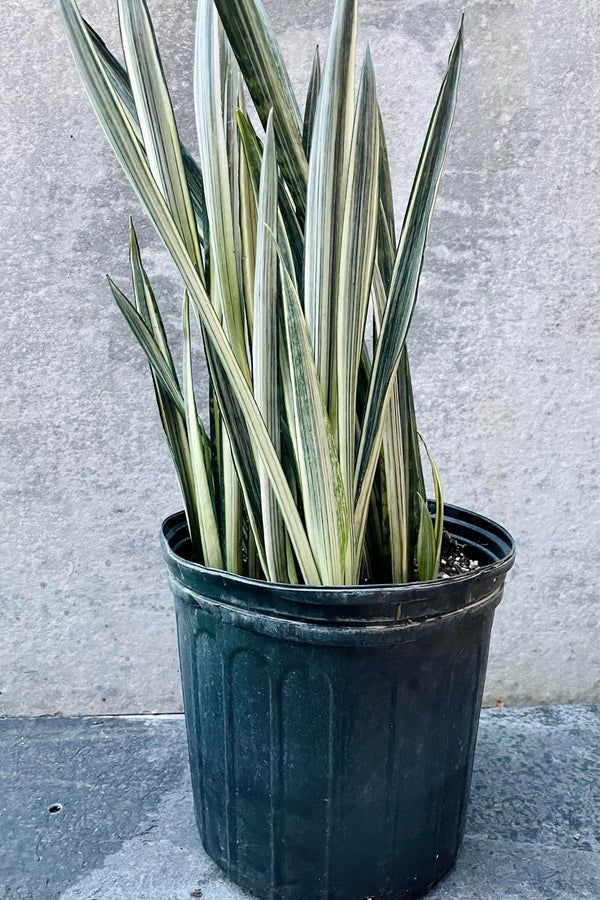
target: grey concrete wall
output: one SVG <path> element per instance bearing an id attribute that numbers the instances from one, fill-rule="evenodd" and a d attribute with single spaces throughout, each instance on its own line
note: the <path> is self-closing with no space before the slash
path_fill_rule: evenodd
<path id="1" fill-rule="evenodd" d="M 599 383 L 597 299 L 598 207 L 598 15 L 595 0 L 466 0 L 466 59 L 455 129 L 432 232 L 411 343 L 419 419 L 444 478 L 446 498 L 496 518 L 513 530 L 520 554 L 496 618 L 485 702 L 524 703 L 598 699 L 598 455 L 596 403 Z M 87 105 L 53 3 L 30 0 L 2 6 L 2 295 L 0 378 L 1 583 L 0 710 L 3 714 L 112 713 L 181 709 L 172 608 L 158 552 L 157 531 L 161 519 L 181 505 L 143 360 L 109 296 L 103 273 L 126 282 L 128 214 L 138 223 L 148 269 L 167 311 L 168 326 L 177 329 L 181 296 L 173 268 L 150 230 Z M 361 38 L 372 42 L 400 215 L 462 5 L 456 2 L 362 0 Z M 185 140 L 193 143 L 191 84 L 194 0 L 154 0 L 151 5 Z M 332 3 L 268 1 L 296 86 L 304 92 L 315 42 L 325 45 Z M 115 9 L 104 0 L 84 0 L 82 9 L 114 47 L 117 37 Z"/>

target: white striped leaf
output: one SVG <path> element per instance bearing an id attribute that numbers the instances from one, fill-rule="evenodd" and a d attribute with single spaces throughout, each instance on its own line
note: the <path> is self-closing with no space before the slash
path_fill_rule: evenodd
<path id="1" fill-rule="evenodd" d="M 417 434 L 407 350 L 405 345 L 392 388 L 382 433 L 382 440 L 385 493 L 385 527 L 389 535 L 390 580 L 395 584 L 413 580 L 417 540 L 420 520 L 419 493 L 424 496 L 424 486 Z M 391 184 L 385 139 L 380 139 L 380 196 L 377 265 L 374 281 L 374 298 L 375 332 L 379 335 L 394 264 L 393 236 L 395 231 Z"/>
<path id="2" fill-rule="evenodd" d="M 339 259 L 339 278 L 337 304 L 336 333 L 337 344 L 336 355 L 337 372 L 331 386 L 331 395 L 336 391 L 337 399 L 334 405 L 337 415 L 336 432 L 342 478 L 347 496 L 352 496 L 354 477 L 357 383 L 374 265 L 379 205 L 378 179 L 379 161 L 379 127 L 374 75 L 370 54 L 367 48 L 360 83 L 351 144 Z M 358 579 L 358 571 L 354 572 L 354 580 Z"/>
<path id="3" fill-rule="evenodd" d="M 242 265 L 243 294 L 249 343 L 252 347 L 254 320 L 254 287 L 256 252 L 257 220 L 257 200 L 255 196 L 250 170 L 245 151 L 241 142 L 239 165 L 240 228 Z"/>
<path id="4" fill-rule="evenodd" d="M 272 114 L 267 123 L 258 201 L 255 280 L 254 285 L 254 336 L 252 350 L 254 395 L 277 452 L 280 456 L 280 415 L 278 393 L 278 358 L 277 249 L 272 236 L 277 231 L 277 168 Z M 287 567 L 283 520 L 264 466 L 259 463 L 264 538 L 269 580 L 279 582 L 287 580 Z"/>
<path id="5" fill-rule="evenodd" d="M 290 252 L 294 266 L 295 278 L 298 284 L 302 284 L 302 279 L 304 259 L 304 240 L 301 228 L 282 179 L 278 179 L 279 230 L 278 235 L 281 246 L 281 234 L 285 234 L 285 250 Z M 256 200 L 258 203 L 258 197 L 263 149 L 262 144 L 255 132 L 248 118 L 242 111 L 238 110 L 237 116 L 238 128 Z"/>
<path id="6" fill-rule="evenodd" d="M 418 433 L 430 464 L 433 479 L 435 500 L 435 522 L 433 522 L 428 506 L 421 494 L 419 494 L 420 516 L 419 535 L 417 543 L 417 560 L 419 579 L 423 581 L 437 578 L 441 553 L 444 518 L 444 508 L 442 487 L 438 470 L 422 435 Z"/>
<path id="7" fill-rule="evenodd" d="M 417 545 L 417 568 L 420 581 L 429 581 L 436 579 L 435 564 L 435 539 L 433 523 L 429 511 L 427 503 L 420 493 L 418 496 L 420 511 L 420 518 Z"/>
<path id="8" fill-rule="evenodd" d="M 155 340 L 164 358 L 171 370 L 174 380 L 178 384 L 177 374 L 170 350 L 162 319 L 149 279 L 142 263 L 138 240 L 132 221 L 130 219 L 130 261 L 135 302 L 137 310 L 150 329 Z"/>
<path id="9" fill-rule="evenodd" d="M 174 463 L 183 498 L 191 541 L 198 559 L 202 559 L 202 541 L 186 424 L 184 418 L 159 380 L 150 363 L 150 369 L 160 416 L 167 441 Z M 136 235 L 131 222 L 130 233 L 130 258 L 135 304 L 137 311 L 151 331 L 177 383 L 177 378 L 160 315 L 148 278 L 142 264 Z"/>
<path id="10" fill-rule="evenodd" d="M 218 296 L 216 307 L 222 309 L 224 325 L 239 365 L 250 383 L 250 372 L 247 358 L 242 305 L 240 294 L 236 259 L 228 158 L 221 100 L 221 75 L 219 57 L 219 24 L 212 0 L 199 0 L 197 17 L 194 89 L 197 128 L 210 238 L 211 294 L 214 290 Z"/>
<path id="11" fill-rule="evenodd" d="M 354 70 L 356 35 L 356 0 L 336 0 L 332 29 L 315 116 L 309 165 L 305 235 L 304 310 L 322 392 L 327 405 L 329 397 L 329 382 L 335 363 L 336 292 L 346 176 L 352 133 L 354 102 Z"/>
<path id="12" fill-rule="evenodd" d="M 109 276 L 108 282 L 115 301 L 137 339 L 143 348 L 155 374 L 160 383 L 181 414 L 185 416 L 185 409 L 180 387 L 175 378 L 170 364 L 165 358 L 148 325 L 137 310 L 112 280 Z"/>
<path id="13" fill-rule="evenodd" d="M 126 70 L 112 53 L 101 38 L 89 23 L 85 22 L 88 33 L 104 65 L 106 74 L 113 88 L 120 98 L 131 117 L 133 128 L 139 129 L 137 113 L 128 75 Z M 202 244 L 205 236 L 205 221 L 206 215 L 203 190 L 202 174 L 197 162 L 181 143 L 181 152 L 191 200 L 195 215 L 198 238 Z M 138 137 L 142 143 L 141 130 Z"/>
<path id="14" fill-rule="evenodd" d="M 412 569 L 409 544 L 407 538 L 408 529 L 406 495 L 408 487 L 404 465 L 405 448 L 403 426 L 400 414 L 400 403 L 398 379 L 392 385 L 390 401 L 384 422 L 382 433 L 382 457 L 379 464 L 384 467 L 383 477 L 385 498 L 385 519 L 384 526 L 387 532 L 389 544 L 386 554 L 389 558 L 390 570 L 390 578 L 393 583 L 400 583 L 410 580 L 409 573 Z M 373 286 L 373 308 L 375 332 L 375 339 L 379 335 L 385 309 L 386 295 L 381 269 L 386 267 L 381 264 L 380 254 L 378 254 L 378 265 L 374 273 Z"/>
<path id="15" fill-rule="evenodd" d="M 429 127 L 420 161 L 411 193 L 399 243 L 380 335 L 375 351 L 355 476 L 356 532 L 359 541 L 364 530 L 370 493 L 379 456 L 384 418 L 387 411 L 393 379 L 397 371 L 415 303 L 427 236 L 445 158 L 456 99 L 462 52 L 462 26 L 450 54 L 448 69 L 439 94 Z"/>
<path id="16" fill-rule="evenodd" d="M 179 229 L 188 252 L 200 272 L 202 265 L 196 223 L 188 188 L 178 134 L 169 93 L 165 81 L 157 45 L 145 0 L 119 0 L 119 18 L 123 48 L 130 83 L 149 166 L 164 196 L 172 216 Z"/>
<path id="17" fill-rule="evenodd" d="M 247 364 L 247 345 L 245 333 L 245 310 L 243 300 L 243 276 L 241 262 L 241 237 L 239 219 L 239 145 L 235 115 L 239 93 L 240 73 L 221 25 L 217 19 L 217 36 L 218 50 L 212 49 L 216 56 L 217 70 L 220 76 L 220 100 L 215 97 L 215 110 L 222 109 L 224 144 L 229 180 L 229 196 L 225 192 L 220 199 L 226 203 L 223 207 L 224 214 L 231 222 L 232 251 L 235 262 L 235 295 L 230 298 L 230 302 L 235 305 L 235 313 L 241 332 L 239 342 L 243 347 L 242 364 Z M 242 552 L 243 510 L 242 499 L 229 431 L 221 439 L 222 455 L 221 459 L 222 469 L 220 482 L 223 505 L 222 521 L 225 533 L 226 568 L 231 571 L 240 571 L 242 566 Z M 224 296 L 221 270 L 214 269 L 215 275 L 220 276 L 211 281 L 211 290 L 216 289 L 220 297 Z M 212 260 L 216 257 L 221 248 L 213 246 L 209 251 Z M 212 129 L 212 137 L 216 137 L 217 129 Z M 223 423 L 219 420 L 221 429 Z"/>
<path id="18" fill-rule="evenodd" d="M 223 569 L 223 561 L 213 493 L 204 445 L 198 422 L 198 418 L 194 393 L 189 315 L 189 295 L 185 290 L 182 316 L 183 336 L 183 391 L 185 410 L 185 419 L 188 435 L 191 464 L 200 529 L 204 564 L 212 568 Z"/>
<path id="19" fill-rule="evenodd" d="M 282 56 L 272 29 L 260 0 L 215 0 L 216 7 L 262 123 L 266 127 L 269 111 L 273 109 L 275 131 L 278 137 L 278 160 L 300 215 L 304 213 L 306 198 L 307 164 L 301 141 L 302 123 L 298 106 Z"/>
<path id="20" fill-rule="evenodd" d="M 286 343 L 288 359 L 292 414 L 288 418 L 296 459 L 302 503 L 308 534 L 323 584 L 347 584 L 349 540 L 348 507 L 326 408 L 323 401 L 310 341 L 295 282 L 284 260 L 284 255 L 280 253 L 280 269 L 283 298 Z"/>
<path id="21" fill-rule="evenodd" d="M 302 138 L 303 146 L 307 158 L 309 160 L 316 109 L 321 83 L 321 68 L 319 50 L 318 45 L 315 51 L 307 95 L 303 123 L 303 134 Z"/>
<path id="22" fill-rule="evenodd" d="M 219 409 L 227 410 L 227 417 L 220 417 L 223 421 L 217 432 L 222 444 L 226 441 L 230 447 L 243 497 L 258 560 L 266 577 L 267 567 L 262 530 L 262 518 L 257 464 L 248 427 L 242 410 L 217 354 L 212 351 L 210 341 L 204 328 L 202 329 L 209 368 L 211 383 Z M 224 474 L 218 469 L 218 484 L 222 485 Z"/>
<path id="23" fill-rule="evenodd" d="M 412 580 L 420 513 L 418 499 L 418 494 L 425 495 L 425 489 L 415 414 L 408 351 L 405 343 L 396 376 L 399 407 L 399 418 L 402 428 L 404 497 L 407 532 L 405 538 L 408 545 L 406 555 L 407 568 L 403 580 Z M 378 248 L 378 263 L 388 292 L 393 272 L 394 261 L 395 229 L 391 179 L 385 137 L 380 142 L 380 226 Z M 395 400 L 392 396 L 390 407 Z"/>
<path id="24" fill-rule="evenodd" d="M 191 301 L 197 310 L 227 379 L 246 421 L 254 451 L 265 464 L 275 492 L 305 581 L 312 584 L 320 584 L 320 577 L 306 532 L 279 460 L 244 373 L 241 369 L 204 286 L 149 168 L 120 99 L 111 86 L 74 0 L 60 0 L 60 6 L 75 59 L 92 105 L 117 157 L 174 260 L 188 289 Z M 138 316 L 151 346 L 156 346 L 151 334 Z"/>

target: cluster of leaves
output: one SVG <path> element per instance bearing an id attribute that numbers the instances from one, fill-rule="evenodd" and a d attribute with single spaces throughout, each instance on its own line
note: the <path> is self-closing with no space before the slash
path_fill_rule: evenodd
<path id="1" fill-rule="evenodd" d="M 366 51 L 355 94 L 356 0 L 337 0 L 325 66 L 316 54 L 302 118 L 276 39 L 259 0 L 198 0 L 194 83 L 199 162 L 181 145 L 146 0 L 118 0 L 124 67 L 79 13 L 75 0 L 59 0 L 72 49 L 91 103 L 119 160 L 184 281 L 182 375 L 178 374 L 132 226 L 130 253 L 134 303 L 110 280 L 113 296 L 149 360 L 161 419 L 181 486 L 195 558 L 208 566 L 278 582 L 317 584 L 399 583 L 437 577 L 443 524 L 443 504 L 438 473 L 432 464 L 436 500 L 433 519 L 426 499 L 405 342 L 415 304 L 426 239 L 448 143 L 462 55 L 462 36 L 459 30 L 430 123 L 402 227 L 397 238 L 388 161 L 370 53 Z M 193 392 L 191 314 L 200 329 L 210 381 L 210 420 L 208 430 L 199 417 Z M 245 100 L 250 97 L 264 132 L 256 133 Z M 364 336 L 369 316 L 374 323 L 372 353 Z"/>

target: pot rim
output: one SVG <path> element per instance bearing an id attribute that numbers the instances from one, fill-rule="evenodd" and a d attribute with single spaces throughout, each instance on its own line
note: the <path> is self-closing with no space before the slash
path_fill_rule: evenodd
<path id="1" fill-rule="evenodd" d="M 515 543 L 509 532 L 491 519 L 463 508 L 446 503 L 444 507 L 444 524 L 448 531 L 459 540 L 494 558 L 470 572 L 441 579 L 426 581 L 415 581 L 399 584 L 319 585 L 293 584 L 265 581 L 205 566 L 179 555 L 170 544 L 186 523 L 185 513 L 181 511 L 166 518 L 162 524 L 160 535 L 163 554 L 169 568 L 179 579 L 185 573 L 206 582 L 213 582 L 229 592 L 240 588 L 244 593 L 253 589 L 274 594 L 285 594 L 295 602 L 322 603 L 356 603 L 357 594 L 362 604 L 381 603 L 383 594 L 389 599 L 390 594 L 404 594 L 403 600 L 430 595 L 433 590 L 453 593 L 463 586 L 483 580 L 495 582 L 498 576 L 503 575 L 513 566 L 515 558 Z M 494 540 L 507 551 L 500 556 L 491 550 L 489 544 Z M 456 531 L 465 528 L 472 536 L 470 540 Z M 434 501 L 429 501 L 430 508 L 436 509 Z M 477 537 L 483 542 L 478 544 Z"/>

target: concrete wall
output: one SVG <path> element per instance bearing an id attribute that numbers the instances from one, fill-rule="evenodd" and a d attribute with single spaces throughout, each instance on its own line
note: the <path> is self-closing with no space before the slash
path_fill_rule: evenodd
<path id="1" fill-rule="evenodd" d="M 598 699 L 597 622 L 598 543 L 597 400 L 599 379 L 597 302 L 598 246 L 598 14 L 594 0 L 466 0 L 466 58 L 456 122 L 429 247 L 411 344 L 419 419 L 443 476 L 447 499 L 497 518 L 514 532 L 520 552 L 495 624 L 488 680 L 487 703 L 569 702 Z M 126 284 L 128 214 L 135 215 L 150 274 L 168 312 L 168 325 L 177 330 L 181 292 L 171 264 L 149 228 L 86 102 L 54 5 L 42 0 L 3 5 L 2 42 L 2 306 L 0 381 L 1 584 L 0 709 L 4 714 L 117 713 L 181 709 L 172 607 L 158 550 L 158 525 L 180 503 L 144 360 L 108 294 L 104 272 Z M 372 43 L 400 215 L 459 15 L 460 2 L 362 0 L 360 37 Z M 194 142 L 191 89 L 194 0 L 154 0 L 151 5 L 185 141 Z M 315 42 L 324 46 L 333 2 L 267 2 L 296 86 L 304 94 Z M 115 10 L 104 0 L 83 0 L 84 12 L 114 47 L 117 37 Z"/>

